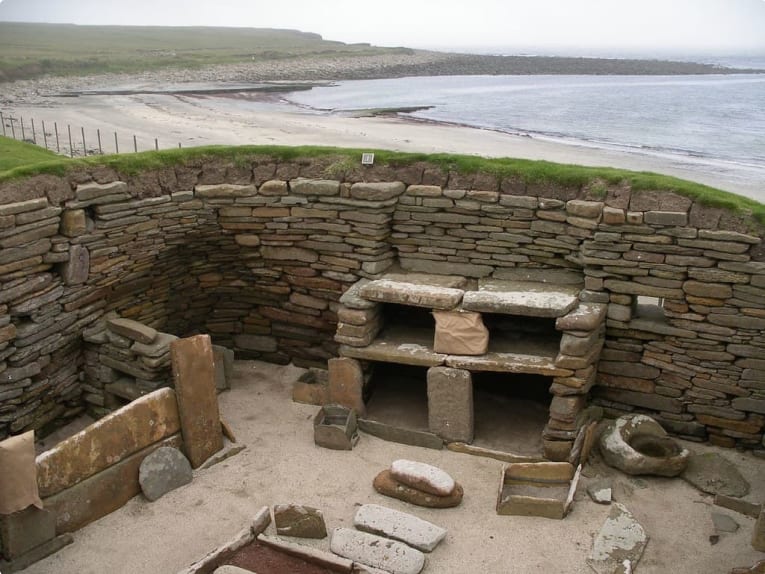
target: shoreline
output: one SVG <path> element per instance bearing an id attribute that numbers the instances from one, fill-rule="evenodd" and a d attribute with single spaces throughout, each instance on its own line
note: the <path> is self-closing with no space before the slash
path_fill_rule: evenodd
<path id="1" fill-rule="evenodd" d="M 12 91 L 0 104 L 0 109 L 6 117 L 10 114 L 45 123 L 47 133 L 55 121 L 65 134 L 65 125 L 73 126 L 73 147 L 82 155 L 81 128 L 85 128 L 87 149 L 93 150 L 97 129 L 104 134 L 103 153 L 115 153 L 114 132 L 120 134 L 120 152 L 133 151 L 133 135 L 139 143 L 138 151 L 154 150 L 156 137 L 158 149 L 207 145 L 244 145 L 248 144 L 315 145 L 430 153 L 444 153 L 540 160 L 597 167 L 611 167 L 670 175 L 704 184 L 765 203 L 765 181 L 745 177 L 747 165 L 646 149 L 624 149 L 615 144 L 570 140 L 529 133 L 512 133 L 492 128 L 478 127 L 413 116 L 395 108 L 381 113 L 337 113 L 330 110 L 318 110 L 290 101 L 289 92 L 274 90 L 271 84 L 259 91 L 265 81 L 241 91 L 241 86 L 222 87 L 225 83 L 199 80 L 181 90 L 147 81 L 133 77 L 132 85 L 121 89 L 112 82 L 100 85 L 104 93 L 89 93 L 91 82 L 76 84 L 84 94 L 77 97 L 45 96 L 62 85 L 37 82 L 34 92 L 27 89 Z M 289 81 L 277 85 L 291 87 L 298 82 Z M 303 81 L 298 85 L 310 85 L 312 81 Z"/>

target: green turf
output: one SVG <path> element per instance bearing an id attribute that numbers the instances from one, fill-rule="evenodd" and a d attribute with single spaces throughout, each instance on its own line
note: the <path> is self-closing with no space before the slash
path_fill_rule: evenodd
<path id="1" fill-rule="evenodd" d="M 514 178 L 530 183 L 553 184 L 577 187 L 588 185 L 596 193 L 600 190 L 604 193 L 610 185 L 628 184 L 633 190 L 646 191 L 653 190 L 671 192 L 690 197 L 706 205 L 726 208 L 741 213 L 750 213 L 761 222 L 765 223 L 765 205 L 754 200 L 697 183 L 649 172 L 638 172 L 613 168 L 590 167 L 510 158 L 483 158 L 476 156 L 393 152 L 384 150 L 362 150 L 375 152 L 376 165 L 404 166 L 419 162 L 425 162 L 445 170 L 466 174 L 482 172 L 502 178 Z M 316 158 L 329 159 L 326 177 L 342 179 L 345 173 L 360 163 L 361 150 L 355 149 L 308 146 L 297 147 L 279 146 L 211 146 L 72 159 L 61 158 L 38 147 L 13 141 L 7 138 L 0 138 L 0 163 L 4 160 L 5 172 L 0 167 L 0 183 L 41 173 L 63 174 L 70 168 L 97 164 L 110 166 L 119 172 L 128 175 L 196 160 L 224 159 L 244 166 L 257 158 L 269 157 L 282 161 Z"/>
<path id="2" fill-rule="evenodd" d="M 63 75 L 79 75 L 112 72 L 135 72 L 170 67 L 193 69 L 208 65 L 259 60 L 270 60 L 317 56 L 351 57 L 379 53 L 395 53 L 409 50 L 402 48 L 379 48 L 364 44 L 348 44 L 323 40 L 320 35 L 288 30 L 245 28 L 103 26 L 82 26 L 66 24 L 40 24 L 0 22 L 0 81 L 36 77 L 44 74 Z"/>
<path id="3" fill-rule="evenodd" d="M 0 173 L 19 167 L 39 164 L 42 162 L 49 162 L 60 163 L 61 157 L 38 146 L 32 144 L 16 141 L 12 139 L 0 136 Z"/>

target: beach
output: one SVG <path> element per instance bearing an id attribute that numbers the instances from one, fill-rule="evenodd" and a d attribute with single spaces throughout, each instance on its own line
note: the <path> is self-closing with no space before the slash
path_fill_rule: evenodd
<path id="1" fill-rule="evenodd" d="M 170 74 L 164 81 L 155 73 L 132 76 L 117 75 L 80 79 L 41 79 L 8 84 L 0 106 L 5 117 L 25 118 L 27 140 L 30 139 L 30 122 L 35 119 L 37 144 L 43 144 L 42 127 L 44 121 L 48 148 L 56 150 L 54 123 L 59 133 L 58 150 L 67 155 L 69 151 L 67 125 L 71 130 L 74 155 L 83 155 L 83 131 L 89 153 L 99 152 L 98 135 L 102 153 L 126 152 L 208 145 L 315 145 L 358 148 L 366 150 L 383 149 L 410 152 L 466 154 L 487 157 L 509 157 L 661 173 L 697 182 L 765 202 L 765 188 L 758 175 L 750 178 L 745 166 L 710 161 L 706 158 L 664 155 L 638 149 L 627 151 L 544 137 L 517 134 L 417 119 L 404 113 L 375 116 L 352 115 L 312 109 L 290 103 L 290 93 L 243 91 L 256 82 L 261 86 L 276 74 L 274 70 L 248 75 L 236 67 L 212 72 Z M 330 73 L 321 67 L 318 72 L 303 71 L 311 81 L 319 81 Z M 296 81 L 300 68 L 284 74 L 285 80 Z"/>

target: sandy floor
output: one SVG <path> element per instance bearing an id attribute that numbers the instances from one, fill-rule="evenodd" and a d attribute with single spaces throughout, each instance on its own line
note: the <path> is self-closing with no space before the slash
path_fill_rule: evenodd
<path id="1" fill-rule="evenodd" d="M 765 202 L 765 183 L 745 171 L 746 167 L 721 163 L 713 165 L 693 158 L 671 158 L 637 151 L 633 152 L 599 149 L 555 141 L 451 125 L 442 125 L 409 120 L 399 117 L 371 117 L 355 118 L 315 112 L 284 103 L 245 101 L 233 98 L 163 94 L 142 94 L 138 95 L 96 95 L 71 98 L 49 97 L 20 98 L 0 108 L 4 115 L 25 118 L 29 138 L 31 118 L 35 120 L 38 142 L 42 142 L 41 124 L 45 122 L 49 148 L 56 149 L 53 124 L 58 124 L 60 149 L 69 150 L 67 126 L 71 126 L 73 146 L 80 155 L 83 149 L 81 128 L 85 128 L 85 141 L 87 149 L 98 150 L 97 129 L 101 132 L 103 153 L 115 152 L 114 132 L 118 134 L 120 152 L 133 151 L 135 135 L 139 152 L 154 148 L 156 138 L 159 148 L 184 147 L 214 144 L 236 145 L 249 144 L 322 145 L 419 152 L 438 152 L 545 160 L 594 166 L 608 166 L 667 174 L 703 183 Z"/>
<path id="2" fill-rule="evenodd" d="M 312 420 L 318 408 L 290 402 L 290 386 L 301 370 L 255 362 L 238 362 L 231 390 L 220 395 L 221 412 L 247 450 L 207 470 L 195 473 L 194 482 L 150 504 L 139 495 L 118 511 L 75 533 L 75 543 L 24 571 L 28 574 L 102 574 L 106 572 L 140 574 L 173 574 L 232 537 L 262 505 L 296 502 L 323 509 L 329 528 L 351 525 L 356 504 L 375 503 L 410 512 L 449 529 L 445 542 L 427 558 L 426 572 L 442 574 L 489 573 L 591 573 L 585 562 L 593 540 L 608 513 L 608 507 L 596 505 L 584 494 L 585 478 L 571 514 L 564 521 L 496 515 L 494 508 L 501 463 L 491 459 L 389 443 L 365 434 L 352 452 L 329 451 L 313 445 Z M 589 478 L 603 473 L 612 476 L 618 496 L 644 526 L 651 538 L 637 572 L 641 574 L 725 574 L 734 566 L 750 565 L 765 557 L 749 546 L 754 520 L 713 506 L 710 497 L 700 493 L 680 479 L 630 478 L 601 465 L 597 460 L 584 471 Z M 465 487 L 463 504 L 454 509 L 428 510 L 378 495 L 371 486 L 374 476 L 397 458 L 415 459 L 442 467 Z M 765 482 L 762 478 L 765 461 L 738 452 L 688 444 L 691 449 L 719 451 L 738 465 L 752 485 L 751 502 L 765 501 Z M 729 514 L 742 526 L 735 534 L 722 534 L 719 543 L 710 546 L 709 537 L 713 532 L 710 515 L 713 510 Z M 326 549 L 328 540 L 313 544 Z"/>

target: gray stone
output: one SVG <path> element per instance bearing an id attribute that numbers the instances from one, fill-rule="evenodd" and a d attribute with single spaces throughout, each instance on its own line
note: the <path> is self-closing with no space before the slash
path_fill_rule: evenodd
<path id="1" fill-rule="evenodd" d="M 479 291 L 469 291 L 464 294 L 462 308 L 472 311 L 555 318 L 563 316 L 570 312 L 578 303 L 579 287 L 565 286 L 560 287 L 552 285 L 527 282 L 514 282 L 486 279 L 480 281 Z"/>
<path id="2" fill-rule="evenodd" d="M 72 245 L 69 249 L 69 260 L 61 265 L 61 275 L 63 280 L 66 285 L 75 285 L 85 283 L 88 279 L 90 267 L 90 257 L 88 249 L 82 245 Z"/>
<path id="3" fill-rule="evenodd" d="M 362 506 L 358 509 L 354 518 L 354 525 L 358 530 L 380 535 L 403 542 L 412 547 L 425 552 L 431 552 L 446 536 L 447 530 L 410 514 L 394 510 L 374 504 L 368 504 Z"/>
<path id="4" fill-rule="evenodd" d="M 376 535 L 345 528 L 338 528 L 333 531 L 330 547 L 332 552 L 354 561 L 395 574 L 418 574 L 423 569 L 425 560 L 423 553 L 400 542 L 395 541 Z"/>
<path id="5" fill-rule="evenodd" d="M 739 528 L 739 524 L 731 517 L 726 514 L 712 511 L 711 516 L 714 528 L 716 532 L 724 532 L 731 533 L 736 532 Z"/>
<path id="6" fill-rule="evenodd" d="M 445 275 L 452 274 L 465 277 L 485 277 L 491 274 L 495 267 L 487 265 L 480 265 L 465 263 L 457 263 L 445 261 L 437 261 L 408 257 L 402 253 L 399 257 L 401 267 L 406 270 L 417 272 Z"/>
<path id="7" fill-rule="evenodd" d="M 606 463 L 632 475 L 649 474 L 672 477 L 682 473 L 688 463 L 690 453 L 670 438 L 658 422 L 645 415 L 627 415 L 619 418 L 609 424 L 602 433 L 599 440 L 600 449 Z"/>
<path id="8" fill-rule="evenodd" d="M 753 548 L 761 552 L 765 552 L 765 508 L 760 513 L 757 519 L 753 530 L 752 543 Z"/>
<path id="9" fill-rule="evenodd" d="M 0 555 L 9 560 L 13 560 L 37 547 L 54 539 L 56 535 L 56 513 L 43 509 L 39 509 L 34 506 L 30 506 L 25 509 L 14 513 L 0 516 Z"/>
<path id="10" fill-rule="evenodd" d="M 473 387 L 471 374 L 468 370 L 454 369 L 443 367 L 433 367 L 427 371 L 428 418 L 429 430 L 448 442 L 462 442 L 471 443 L 473 439 L 474 429 Z"/>
<path id="11" fill-rule="evenodd" d="M 289 185 L 292 192 L 297 194 L 304 195 L 335 196 L 339 194 L 340 182 L 333 180 L 294 179 L 290 181 Z"/>
<path id="12" fill-rule="evenodd" d="M 192 478 L 191 466 L 187 458 L 178 449 L 170 447 L 160 447 L 145 458 L 141 463 L 139 470 L 139 483 L 143 493 L 149 501 L 155 501 L 167 493 L 191 482 Z"/>
<path id="13" fill-rule="evenodd" d="M 428 432 L 409 429 L 390 425 L 376 421 L 364 419 L 358 419 L 358 425 L 360 430 L 366 433 L 383 439 L 387 441 L 437 450 L 441 450 L 444 445 L 443 440 L 435 434 Z"/>
<path id="14" fill-rule="evenodd" d="M 401 304 L 436 309 L 454 309 L 463 298 L 464 290 L 440 286 L 423 282 L 414 283 L 402 278 L 402 280 L 394 280 L 383 278 L 369 283 L 363 286 L 360 291 L 360 296 L 365 299 L 379 302 Z"/>
<path id="15" fill-rule="evenodd" d="M 263 335 L 240 334 L 234 336 L 234 343 L 237 348 L 253 351 L 264 352 L 276 352 L 278 348 L 278 343 L 274 337 Z"/>
<path id="16" fill-rule="evenodd" d="M 372 310 L 378 308 L 381 304 L 364 299 L 360 294 L 362 288 L 371 281 L 367 279 L 361 279 L 346 290 L 340 297 L 339 302 L 344 306 L 350 309 L 357 310 Z"/>
<path id="17" fill-rule="evenodd" d="M 455 490 L 455 482 L 451 476 L 440 468 L 424 463 L 402 459 L 398 459 L 391 464 L 390 471 L 393 478 L 401 483 L 421 491 L 438 496 L 448 496 Z"/>
<path id="18" fill-rule="evenodd" d="M 612 484 L 610 480 L 598 480 L 588 485 L 586 490 L 591 499 L 598 504 L 611 504 L 612 500 Z"/>
<path id="19" fill-rule="evenodd" d="M 608 517 L 594 541 L 592 550 L 587 560 L 588 565 L 598 574 L 612 574 L 633 572 L 642 555 L 648 540 L 648 536 L 642 526 L 623 505 L 615 502 Z"/>
<path id="20" fill-rule="evenodd" d="M 734 465 L 726 458 L 716 453 L 705 453 L 689 456 L 687 470 L 682 474 L 682 478 L 698 489 L 709 494 L 722 494 L 726 496 L 739 497 L 746 496 L 750 490 L 750 485 Z"/>
<path id="21" fill-rule="evenodd" d="M 124 318 L 114 318 L 107 321 L 108 328 L 113 332 L 133 340 L 147 345 L 152 343 L 156 338 L 158 333 L 155 329 L 133 320 Z"/>
<path id="22" fill-rule="evenodd" d="M 239 185 L 224 183 L 226 184 L 202 185 L 195 186 L 195 196 L 207 199 L 230 199 L 242 197 L 249 197 L 257 194 L 257 188 L 253 185 Z"/>
<path id="23" fill-rule="evenodd" d="M 215 569 L 213 574 L 255 574 L 251 571 L 236 566 L 230 565 L 224 565 Z"/>
<path id="24" fill-rule="evenodd" d="M 567 314 L 556 319 L 556 329 L 562 331 L 590 331 L 594 330 L 603 323 L 606 315 L 607 305 L 592 303 L 580 303 L 577 307 Z"/>
<path id="25" fill-rule="evenodd" d="M 311 507 L 294 504 L 287 505 L 278 505 L 274 506 L 274 523 L 278 534 L 286 536 L 316 539 L 324 539 L 327 535 L 327 531 L 323 515 L 321 511 Z"/>
<path id="26" fill-rule="evenodd" d="M 405 191 L 405 185 L 401 182 L 391 182 L 369 183 L 359 182 L 352 185 L 350 191 L 351 196 L 355 199 L 375 201 L 383 201 L 397 197 Z"/>
<path id="27" fill-rule="evenodd" d="M 219 392 L 230 388 L 230 381 L 233 376 L 234 360 L 234 353 L 231 349 L 218 345 L 212 345 L 215 370 L 215 380 L 216 388 Z"/>

